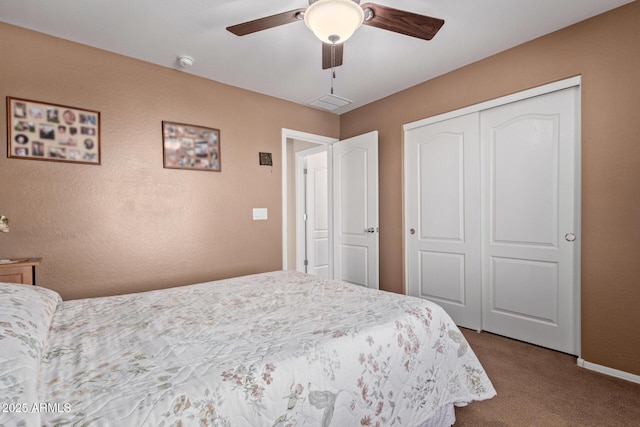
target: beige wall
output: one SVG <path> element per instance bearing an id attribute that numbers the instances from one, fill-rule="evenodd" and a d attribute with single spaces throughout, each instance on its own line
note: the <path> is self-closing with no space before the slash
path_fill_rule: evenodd
<path id="1" fill-rule="evenodd" d="M 11 232 L 0 236 L 0 257 L 44 257 L 37 271 L 39 283 L 57 291 L 66 299 L 114 294 L 179 285 L 275 269 L 282 267 L 281 180 L 281 128 L 337 137 L 339 132 L 339 116 L 224 85 L 177 71 L 0 23 L 0 51 L 4 59 L 0 72 L 0 97 L 11 96 L 101 111 L 102 131 L 102 166 L 12 159 L 0 154 L 0 211 L 9 217 Z M 161 120 L 176 121 L 221 129 L 222 173 L 173 170 L 162 168 Z M 274 168 L 258 165 L 258 151 L 273 152 Z M 6 153 L 6 115 L 0 113 L 0 152 Z M 253 207 L 268 207 L 269 221 L 252 221 Z"/>
<path id="2" fill-rule="evenodd" d="M 581 300 L 582 356 L 585 360 L 640 375 L 640 157 L 640 49 L 640 3 L 636 2 L 462 68 L 341 116 L 341 139 L 376 129 L 380 131 L 380 199 L 381 289 L 403 292 L 402 222 L 402 125 L 417 120 L 571 76 L 582 75 L 582 281 Z"/>

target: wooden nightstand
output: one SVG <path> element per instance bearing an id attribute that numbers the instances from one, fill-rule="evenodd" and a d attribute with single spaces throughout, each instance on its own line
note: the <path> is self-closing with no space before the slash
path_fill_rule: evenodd
<path id="1" fill-rule="evenodd" d="M 36 266 L 40 264 L 43 258 L 21 258 L 19 259 L 11 259 L 12 263 L 0 263 L 0 282 L 19 283 L 23 284 L 36 285 L 36 277 L 35 270 Z"/>

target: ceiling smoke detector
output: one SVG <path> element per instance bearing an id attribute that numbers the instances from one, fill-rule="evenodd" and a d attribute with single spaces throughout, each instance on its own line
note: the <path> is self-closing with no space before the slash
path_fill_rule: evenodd
<path id="1" fill-rule="evenodd" d="M 179 64 L 182 68 L 187 68 L 191 67 L 194 63 L 194 59 L 192 57 L 185 55 L 181 55 L 177 57 L 177 60 Z"/>

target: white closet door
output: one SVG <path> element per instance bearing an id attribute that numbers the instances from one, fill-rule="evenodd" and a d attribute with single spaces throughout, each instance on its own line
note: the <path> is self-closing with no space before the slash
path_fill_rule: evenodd
<path id="1" fill-rule="evenodd" d="M 576 331 L 576 284 L 574 280 L 575 249 L 578 244 L 576 224 L 576 149 L 577 145 L 576 114 L 578 88 L 571 88 L 486 110 L 481 113 L 482 176 L 483 284 L 483 329 L 510 337 L 573 354 L 578 354 Z"/>
<path id="2" fill-rule="evenodd" d="M 334 279 L 340 280 L 376 289 L 379 287 L 378 259 L 379 246 L 378 191 L 378 132 L 375 131 L 337 142 L 333 146 L 333 186 L 334 208 Z"/>
<path id="3" fill-rule="evenodd" d="M 413 129 L 407 132 L 405 142 L 405 181 L 407 220 L 406 229 L 407 294 L 433 300 L 443 307 L 458 325 L 479 330 L 481 326 L 480 202 L 479 113 L 474 113 Z"/>
<path id="4" fill-rule="evenodd" d="M 327 162 L 328 151 L 327 150 L 306 157 L 306 219 L 305 223 L 307 258 L 307 273 L 326 278 L 330 278 L 329 269 L 329 220 L 328 197 L 328 169 Z"/>

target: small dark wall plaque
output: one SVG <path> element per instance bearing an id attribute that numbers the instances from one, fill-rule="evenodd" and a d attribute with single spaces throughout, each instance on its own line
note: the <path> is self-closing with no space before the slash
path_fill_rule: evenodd
<path id="1" fill-rule="evenodd" d="M 268 153 L 260 152 L 259 155 L 259 164 L 262 165 L 272 166 L 273 165 L 272 160 L 272 153 Z"/>

